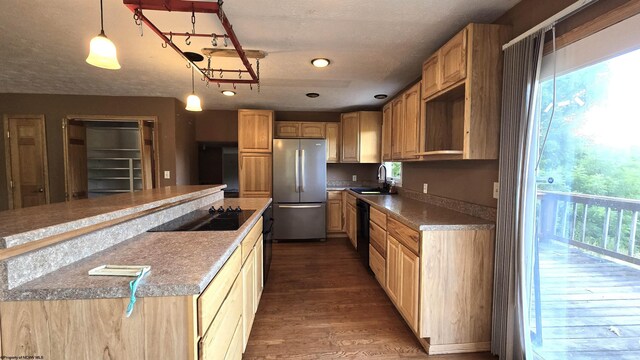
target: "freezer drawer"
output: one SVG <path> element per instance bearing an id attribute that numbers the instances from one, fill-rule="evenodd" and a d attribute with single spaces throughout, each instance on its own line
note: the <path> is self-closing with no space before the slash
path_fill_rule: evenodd
<path id="1" fill-rule="evenodd" d="M 277 222 L 274 226 L 274 240 L 281 240 L 306 239 L 322 239 L 326 238 L 326 203 L 295 203 L 291 204 L 274 204 L 274 218 Z"/>

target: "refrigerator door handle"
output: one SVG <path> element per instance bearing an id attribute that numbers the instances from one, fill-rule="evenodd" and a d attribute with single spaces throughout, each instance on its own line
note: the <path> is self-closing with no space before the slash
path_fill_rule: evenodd
<path id="1" fill-rule="evenodd" d="M 315 208 L 319 208 L 323 206 L 319 204 L 317 205 L 278 205 L 279 208 L 287 208 L 302 209 Z"/>
<path id="2" fill-rule="evenodd" d="M 304 190 L 305 186 L 305 149 L 301 150 L 301 182 L 300 191 L 302 192 L 306 191 Z"/>
<path id="3" fill-rule="evenodd" d="M 299 186 L 300 188 L 299 179 L 299 169 L 298 165 L 299 161 L 299 150 L 295 150 L 295 162 L 294 166 L 295 180 L 295 192 L 299 192 Z"/>

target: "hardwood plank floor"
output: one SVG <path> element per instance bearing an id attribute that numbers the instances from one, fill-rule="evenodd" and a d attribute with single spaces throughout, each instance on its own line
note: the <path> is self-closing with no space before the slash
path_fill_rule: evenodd
<path id="1" fill-rule="evenodd" d="M 273 260 L 269 279 L 266 285 L 249 340 L 244 359 L 383 359 L 416 358 L 438 360 L 480 360 L 497 359 L 488 353 L 438 356 L 428 356 L 419 344 L 373 276 L 368 274 L 347 239 L 329 239 L 325 242 L 276 243 L 273 247 Z"/>

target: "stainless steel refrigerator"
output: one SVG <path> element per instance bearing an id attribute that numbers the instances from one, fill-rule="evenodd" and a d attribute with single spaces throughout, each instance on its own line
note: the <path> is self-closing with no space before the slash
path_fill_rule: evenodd
<path id="1" fill-rule="evenodd" d="M 322 139 L 273 139 L 273 183 L 274 217 L 276 221 L 274 228 L 274 240 L 311 239 L 326 239 L 326 141 Z"/>

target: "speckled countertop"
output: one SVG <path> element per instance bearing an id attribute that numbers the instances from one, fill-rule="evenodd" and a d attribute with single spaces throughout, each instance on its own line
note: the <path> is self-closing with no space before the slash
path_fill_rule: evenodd
<path id="1" fill-rule="evenodd" d="M 86 273 L 91 269 L 104 264 L 125 265 L 150 265 L 152 270 L 142 280 L 136 293 L 138 297 L 153 296 L 174 296 L 195 295 L 201 293 L 228 259 L 254 224 L 258 221 L 266 207 L 271 203 L 271 199 L 230 198 L 214 202 L 214 206 L 234 207 L 239 206 L 247 210 L 256 210 L 249 219 L 237 231 L 193 232 L 147 232 L 89 257 L 5 292 L 4 296 L 5 300 L 43 300 L 129 297 L 129 282 L 132 278 L 124 277 L 90 276 Z"/>
<path id="2" fill-rule="evenodd" d="M 199 185 L 197 186 L 174 186 L 164 187 L 131 193 L 117 194 L 103 197 L 50 204 L 41 206 L 24 208 L 0 212 L 0 248 L 7 248 L 48 236 L 114 219 L 119 217 L 138 212 L 161 205 L 165 203 L 214 193 L 226 188 L 226 185 Z"/>
<path id="3" fill-rule="evenodd" d="M 397 219 L 403 223 L 419 231 L 432 230 L 475 230 L 492 229 L 496 226 L 493 222 L 441 207 L 424 202 L 396 195 L 361 195 L 349 190 L 350 194 L 362 199 L 380 210 Z"/>

